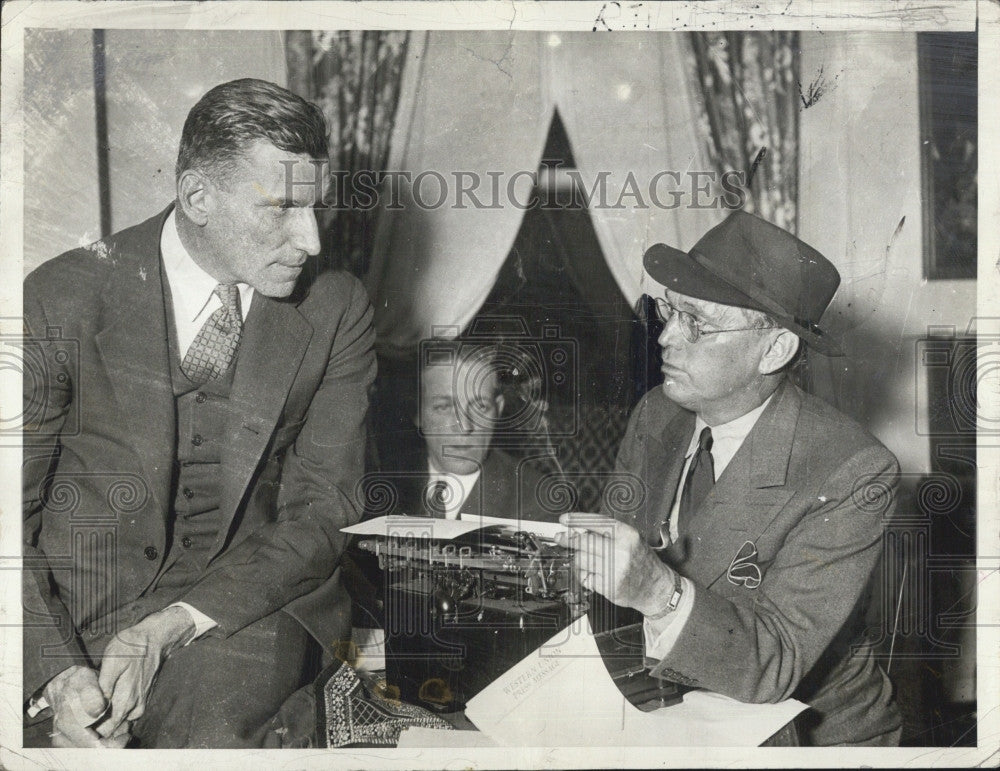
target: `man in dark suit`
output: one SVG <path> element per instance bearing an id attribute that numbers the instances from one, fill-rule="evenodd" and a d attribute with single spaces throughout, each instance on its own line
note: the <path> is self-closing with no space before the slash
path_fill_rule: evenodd
<path id="1" fill-rule="evenodd" d="M 416 423 L 425 446 L 426 464 L 402 486 L 400 511 L 407 514 L 453 518 L 482 515 L 512 519 L 555 521 L 562 511 L 545 491 L 549 489 L 542 474 L 528 461 L 521 462 L 493 445 L 497 429 L 504 430 L 501 418 L 504 407 L 496 345 L 476 341 L 431 339 L 423 341 L 420 354 L 419 402 Z"/>
<path id="2" fill-rule="evenodd" d="M 83 249 L 73 250 L 41 266 L 25 280 L 26 357 L 36 362 L 40 378 L 25 378 L 24 539 L 24 688 L 28 720 L 26 744 L 48 735 L 56 746 L 120 746 L 129 740 L 141 747 L 244 747 L 303 678 L 309 632 L 330 647 L 349 635 L 349 602 L 339 586 L 338 561 L 345 542 L 338 529 L 359 519 L 352 495 L 363 470 L 365 416 L 375 368 L 370 304 L 358 280 L 343 272 L 326 272 L 306 282 L 302 267 L 320 248 L 314 209 L 324 194 L 320 166 L 328 157 L 324 119 L 316 107 L 272 83 L 248 79 L 221 84 L 201 98 L 185 121 L 176 170 L 177 201 L 159 215 Z"/>
<path id="3" fill-rule="evenodd" d="M 860 636 L 863 596 L 882 549 L 883 524 L 891 513 L 898 472 L 895 456 L 854 421 L 788 382 L 784 373 L 803 344 L 831 354 L 836 348 L 817 326 L 839 283 L 839 273 L 821 254 L 790 234 L 752 215 L 737 211 L 701 239 L 688 253 L 659 244 L 645 252 L 645 270 L 664 290 L 656 300 L 666 326 L 661 336 L 664 383 L 644 397 L 633 413 L 618 457 L 618 467 L 643 481 L 632 508 L 609 512 L 614 518 L 574 513 L 565 516 L 583 585 L 643 614 L 647 656 L 659 659 L 653 673 L 749 702 L 771 702 L 796 697 L 812 707 L 801 720 L 805 743 L 895 745 L 900 737 L 900 719 L 889 680 Z"/>

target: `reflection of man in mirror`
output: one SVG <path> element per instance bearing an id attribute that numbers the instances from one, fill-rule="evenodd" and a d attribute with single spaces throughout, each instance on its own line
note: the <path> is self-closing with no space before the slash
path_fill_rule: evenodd
<path id="1" fill-rule="evenodd" d="M 652 672 L 747 702 L 775 702 L 795 697 L 812 707 L 802 718 L 803 740 L 810 744 L 890 745 L 899 743 L 901 722 L 890 682 L 863 638 L 863 598 L 882 549 L 883 523 L 892 513 L 899 468 L 892 454 L 856 422 L 787 381 L 786 372 L 804 344 L 830 354 L 836 348 L 817 326 L 839 284 L 839 273 L 821 254 L 787 232 L 753 215 L 735 211 L 686 253 L 658 243 L 645 254 L 645 271 L 662 287 L 656 301 L 665 326 L 660 336 L 665 382 L 647 394 L 633 412 L 618 458 L 617 469 L 637 475 L 644 482 L 645 502 L 639 511 L 618 514 L 618 519 L 584 514 L 565 515 L 583 585 L 643 614 L 647 656 L 659 661 Z"/>
<path id="2" fill-rule="evenodd" d="M 428 340 L 421 346 L 419 407 L 416 422 L 426 450 L 426 468 L 409 500 L 407 513 L 449 518 L 479 514 L 513 519 L 556 520 L 561 510 L 547 500 L 542 475 L 527 461 L 521 462 L 493 445 L 495 437 L 502 436 L 501 417 L 505 404 L 496 345 L 456 340 Z"/>

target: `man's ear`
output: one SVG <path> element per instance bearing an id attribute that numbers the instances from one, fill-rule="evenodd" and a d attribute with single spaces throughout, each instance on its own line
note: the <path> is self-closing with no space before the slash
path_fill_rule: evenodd
<path id="1" fill-rule="evenodd" d="M 502 415 L 505 403 L 503 392 L 497 394 L 495 398 L 496 409 L 496 413 L 498 418 Z"/>
<path id="2" fill-rule="evenodd" d="M 181 173 L 177 181 L 177 187 L 178 205 L 187 219 L 200 227 L 204 226 L 208 222 L 211 205 L 211 183 L 200 170 L 188 169 Z"/>
<path id="3" fill-rule="evenodd" d="M 771 340 L 770 345 L 761 358 L 758 368 L 761 375 L 770 375 L 780 370 L 793 359 L 801 343 L 800 338 L 791 331 L 783 329 Z"/>

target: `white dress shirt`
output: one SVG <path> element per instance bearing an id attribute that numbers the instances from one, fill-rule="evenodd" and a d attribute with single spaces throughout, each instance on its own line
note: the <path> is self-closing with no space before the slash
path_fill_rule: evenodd
<path id="1" fill-rule="evenodd" d="M 220 283 L 197 264 L 182 244 L 177 228 L 175 211 L 170 212 L 161 231 L 160 248 L 165 274 L 170 291 L 179 355 L 183 359 L 202 326 L 222 303 L 214 291 Z M 186 642 L 189 643 L 217 625 L 215 621 L 186 602 L 177 602 L 167 607 L 183 607 L 191 616 L 195 624 L 195 634 Z M 246 318 L 254 293 L 253 288 L 244 283 L 238 283 L 242 317 Z"/>
<path id="2" fill-rule="evenodd" d="M 444 507 L 445 519 L 459 519 L 461 509 L 479 478 L 482 470 L 478 468 L 474 473 L 463 475 L 459 475 L 441 471 L 436 467 L 432 459 L 428 459 L 428 484 L 426 490 L 432 489 L 435 484 L 440 481 L 447 486 L 449 494 L 445 496 L 446 500 Z"/>
<path id="3" fill-rule="evenodd" d="M 693 607 L 695 588 L 689 579 L 681 577 L 682 593 L 677 609 L 658 619 L 644 620 L 644 631 L 646 655 L 655 658 L 662 658 L 668 654 L 680 635 Z M 773 394 L 757 408 L 727 423 L 711 427 L 713 441 L 711 450 L 715 480 L 718 480 L 771 400 Z M 671 539 L 676 541 L 678 537 L 678 515 L 683 484 L 693 457 L 698 447 L 700 433 L 707 425 L 700 416 L 696 416 L 694 431 L 690 440 L 683 469 L 670 513 L 669 527 Z"/>
<path id="4" fill-rule="evenodd" d="M 214 291 L 220 282 L 201 268 L 189 254 L 181 242 L 177 229 L 175 212 L 171 211 L 164 224 L 160 240 L 160 249 L 167 281 L 170 291 L 179 352 L 182 360 L 204 323 L 222 303 Z M 238 282 L 242 317 L 246 319 L 255 290 L 247 284 Z"/>

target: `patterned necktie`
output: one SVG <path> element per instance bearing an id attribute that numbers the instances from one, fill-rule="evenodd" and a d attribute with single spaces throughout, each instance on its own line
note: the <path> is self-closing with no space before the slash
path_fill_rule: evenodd
<path id="1" fill-rule="evenodd" d="M 225 373 L 234 359 L 239 343 L 242 327 L 239 290 L 235 284 L 220 284 L 213 290 L 223 304 L 211 314 L 199 331 L 187 351 L 181 364 L 181 370 L 191 381 L 200 385 Z"/>
<path id="2" fill-rule="evenodd" d="M 439 480 L 427 487 L 426 494 L 426 504 L 428 509 L 437 518 L 444 518 L 446 514 L 446 505 L 451 497 L 446 482 Z"/>
<path id="3" fill-rule="evenodd" d="M 711 451 L 713 440 L 710 427 L 705 427 L 699 435 L 698 447 L 693 456 L 683 487 L 679 506 L 678 519 L 678 533 L 683 534 L 687 532 L 694 514 L 714 485 L 714 463 Z"/>

